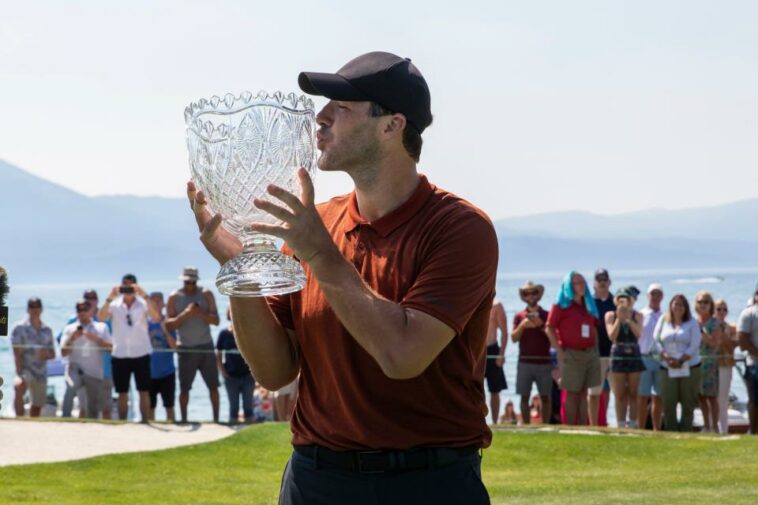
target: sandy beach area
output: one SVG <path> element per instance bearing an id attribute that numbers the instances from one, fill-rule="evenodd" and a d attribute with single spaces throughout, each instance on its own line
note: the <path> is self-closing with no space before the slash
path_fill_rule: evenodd
<path id="1" fill-rule="evenodd" d="M 236 432 L 240 428 L 214 424 L 193 423 L 185 425 L 163 424 L 146 425 L 131 423 L 126 424 L 87 422 L 64 422 L 0 419 L 0 466 L 22 464 L 68 461 L 109 454 L 158 450 L 213 441 L 226 437 Z"/>

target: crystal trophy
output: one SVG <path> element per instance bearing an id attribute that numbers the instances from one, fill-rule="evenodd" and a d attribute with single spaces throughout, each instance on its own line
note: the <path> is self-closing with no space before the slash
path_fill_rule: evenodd
<path id="1" fill-rule="evenodd" d="M 301 166 L 313 177 L 316 169 L 315 114 L 312 100 L 305 96 L 261 91 L 256 96 L 247 91 L 239 95 L 226 94 L 223 99 L 217 96 L 190 104 L 185 110 L 186 136 L 191 174 L 196 187 L 204 193 L 210 213 L 223 215 L 222 226 L 240 239 L 243 247 L 242 253 L 223 264 L 216 279 L 216 286 L 223 295 L 251 297 L 284 294 L 302 289 L 305 283 L 305 274 L 299 262 L 277 250 L 274 237 L 255 232 L 249 226 L 254 222 L 275 224 L 280 221 L 254 206 L 253 199 L 271 199 L 266 189 L 271 183 L 299 196 L 300 191 L 297 173 Z"/>

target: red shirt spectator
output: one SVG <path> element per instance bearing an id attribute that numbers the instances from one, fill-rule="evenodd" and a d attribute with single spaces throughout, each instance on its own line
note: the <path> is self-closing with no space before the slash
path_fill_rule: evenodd
<path id="1" fill-rule="evenodd" d="M 596 346 L 597 338 L 597 332 L 596 327 L 598 323 L 598 319 L 588 312 L 585 306 L 572 301 L 570 306 L 565 309 L 556 304 L 553 305 L 548 315 L 547 323 L 553 328 L 558 337 L 558 342 L 561 347 L 570 349 L 583 350 Z"/>

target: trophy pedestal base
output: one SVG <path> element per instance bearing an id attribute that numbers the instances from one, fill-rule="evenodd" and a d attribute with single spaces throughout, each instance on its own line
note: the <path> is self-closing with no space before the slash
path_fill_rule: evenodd
<path id="1" fill-rule="evenodd" d="M 301 290 L 305 284 L 305 274 L 299 263 L 292 258 L 275 250 L 245 251 L 240 255 L 230 260 L 223 265 L 216 279 L 216 285 L 222 295 L 241 297 L 257 297 L 279 295 Z"/>

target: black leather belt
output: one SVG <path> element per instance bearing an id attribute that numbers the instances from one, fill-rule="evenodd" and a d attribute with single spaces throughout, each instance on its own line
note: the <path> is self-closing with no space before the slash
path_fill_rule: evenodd
<path id="1" fill-rule="evenodd" d="M 400 451 L 383 450 L 345 451 L 335 451 L 321 446 L 311 445 L 298 445 L 293 448 L 298 454 L 312 460 L 315 467 L 332 468 L 361 473 L 375 473 L 398 472 L 423 469 L 438 468 L 452 464 L 461 459 L 478 453 L 479 449 L 475 447 L 449 448 L 418 448 Z"/>

